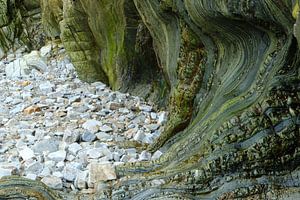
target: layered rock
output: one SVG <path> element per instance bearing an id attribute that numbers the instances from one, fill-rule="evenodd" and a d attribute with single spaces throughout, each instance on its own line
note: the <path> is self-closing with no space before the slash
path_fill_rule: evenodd
<path id="1" fill-rule="evenodd" d="M 144 89 L 142 93 L 160 100 L 168 100 L 170 117 L 165 130 L 150 150 L 155 150 L 163 146 L 166 152 L 156 161 L 122 165 L 116 167 L 119 182 L 105 189 L 98 197 L 120 199 L 164 199 L 168 198 L 193 199 L 270 198 L 285 199 L 288 195 L 297 198 L 299 191 L 299 90 L 299 48 L 296 37 L 299 41 L 298 1 L 288 0 L 283 1 L 273 0 L 221 0 L 217 1 L 203 0 L 163 0 L 93 1 L 65 1 L 63 7 L 63 19 L 61 23 L 61 37 L 82 79 L 87 81 L 100 80 L 109 84 L 115 89 L 127 89 L 131 91 L 141 91 L 140 86 Z M 148 78 L 141 80 L 135 78 L 138 76 Z M 140 80 L 134 85 L 134 80 Z"/>

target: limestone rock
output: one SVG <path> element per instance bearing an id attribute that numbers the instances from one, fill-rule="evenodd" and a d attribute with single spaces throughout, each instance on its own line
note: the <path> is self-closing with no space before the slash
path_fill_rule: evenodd
<path id="1" fill-rule="evenodd" d="M 95 133 L 99 131 L 99 130 L 102 125 L 103 124 L 99 121 L 95 120 L 89 120 L 85 122 L 82 126 L 83 128 L 91 132 L 91 133 Z"/>
<path id="2" fill-rule="evenodd" d="M 62 189 L 63 185 L 62 180 L 60 178 L 53 176 L 47 176 L 49 177 L 45 177 L 41 179 L 41 183 L 42 182 L 51 188 L 56 189 Z"/>
<path id="3" fill-rule="evenodd" d="M 53 152 L 49 154 L 48 153 L 48 157 L 49 159 L 57 162 L 64 161 L 66 157 L 66 152 L 62 150 L 54 152 Z"/>
<path id="4" fill-rule="evenodd" d="M 117 178 L 116 173 L 114 168 L 111 163 L 103 164 L 93 163 L 90 165 L 89 172 L 89 178 L 88 182 L 93 184 L 99 181 L 102 181 L 113 180 Z"/>

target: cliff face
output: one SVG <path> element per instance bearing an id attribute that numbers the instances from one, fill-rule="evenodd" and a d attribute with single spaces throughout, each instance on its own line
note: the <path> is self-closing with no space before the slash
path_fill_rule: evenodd
<path id="1" fill-rule="evenodd" d="M 65 0 L 42 1 L 41 7 L 44 12 L 42 22 L 48 28 L 47 32 L 51 37 L 60 36 L 81 78 L 87 81 L 99 80 L 109 84 L 112 88 L 135 93 L 167 105 L 170 112 L 170 118 L 162 135 L 148 150 L 154 151 L 164 145 L 167 151 L 158 161 L 125 165 L 117 168 L 118 176 L 123 177 L 118 185 L 112 186 L 110 195 L 117 199 L 177 198 L 190 199 L 226 199 L 243 197 L 264 198 L 277 198 L 296 197 L 300 181 L 298 177 L 299 171 L 299 111 L 300 101 L 299 48 L 297 42 L 300 38 L 298 11 L 299 2 L 292 0 L 223 0 L 216 1 L 206 0 L 111 0 L 107 1 Z M 27 10 L 35 5 L 9 6 L 6 1 L 0 1 L 2 14 L 1 27 L 19 26 L 19 17 L 9 18 L 11 12 L 20 12 L 25 6 Z M 1 47 L 5 52 L 14 42 L 7 35 L 0 35 Z M 22 38 L 23 31 L 19 27 L 17 34 L 12 38 Z"/>

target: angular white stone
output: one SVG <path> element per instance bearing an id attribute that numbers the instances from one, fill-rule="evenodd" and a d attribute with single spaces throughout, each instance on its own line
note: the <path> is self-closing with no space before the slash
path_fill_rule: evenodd
<path id="1" fill-rule="evenodd" d="M 40 50 L 40 55 L 43 57 L 49 57 L 52 49 L 52 44 L 47 44 L 49 45 L 43 46 Z"/>
<path id="2" fill-rule="evenodd" d="M 160 151 L 158 150 L 153 154 L 151 159 L 154 160 L 160 158 L 163 153 Z"/>
<path id="3" fill-rule="evenodd" d="M 142 151 L 140 155 L 139 156 L 139 160 L 142 161 L 147 161 L 151 159 L 151 153 L 150 153 L 146 151 Z"/>
<path id="4" fill-rule="evenodd" d="M 6 66 L 5 70 L 7 77 L 13 78 L 16 77 L 21 77 L 29 75 L 33 69 L 43 72 L 46 71 L 47 67 L 47 65 L 44 61 L 39 55 L 38 51 L 33 51 L 29 54 L 25 55 L 21 58 L 19 58 L 14 61 L 10 63 Z"/>
<path id="5" fill-rule="evenodd" d="M 46 176 L 48 177 L 44 177 L 41 181 L 42 182 L 51 188 L 56 189 L 62 189 L 63 186 L 62 181 L 61 179 L 55 176 Z"/>
<path id="6" fill-rule="evenodd" d="M 77 174 L 74 184 L 76 185 L 74 186 L 80 189 L 86 189 L 87 185 L 88 177 L 88 170 L 86 171 L 81 171 Z"/>
<path id="7" fill-rule="evenodd" d="M 115 180 L 117 178 L 114 166 L 113 165 L 109 163 L 103 164 L 95 163 L 91 163 L 89 167 L 89 184 L 91 183 L 93 184 L 99 181 Z"/>
<path id="8" fill-rule="evenodd" d="M 36 180 L 37 176 L 36 174 L 27 174 L 26 177 L 27 179 Z"/>
<path id="9" fill-rule="evenodd" d="M 165 112 L 161 112 L 159 115 L 157 123 L 161 125 L 165 123 L 167 120 L 167 113 Z"/>
<path id="10" fill-rule="evenodd" d="M 141 141 L 140 142 L 144 141 L 144 140 L 146 136 L 144 132 L 140 130 L 135 134 L 135 135 L 133 139 L 137 141 Z"/>
<path id="11" fill-rule="evenodd" d="M 78 151 L 82 149 L 81 145 L 77 143 L 73 143 L 68 146 L 68 150 L 72 155 L 76 155 Z"/>
<path id="12" fill-rule="evenodd" d="M 5 176 L 11 176 L 12 174 L 13 169 L 8 169 L 0 167 L 0 178 L 1 178 Z"/>
<path id="13" fill-rule="evenodd" d="M 87 130 L 93 133 L 95 133 L 99 131 L 100 126 L 102 126 L 102 123 L 100 121 L 94 120 L 88 120 L 84 123 L 83 123 L 82 127 Z"/>
<path id="14" fill-rule="evenodd" d="M 64 161 L 66 157 L 66 151 L 61 150 L 59 151 L 53 152 L 49 154 L 48 153 L 48 157 L 49 159 L 57 162 Z"/>
<path id="15" fill-rule="evenodd" d="M 33 150 L 29 149 L 31 148 L 26 147 L 24 148 L 23 149 L 19 151 L 19 155 L 24 161 L 25 159 L 25 161 L 35 157 Z"/>
<path id="16" fill-rule="evenodd" d="M 105 132 L 110 132 L 114 130 L 110 127 L 111 126 L 106 125 L 104 125 L 100 127 L 100 131 Z"/>

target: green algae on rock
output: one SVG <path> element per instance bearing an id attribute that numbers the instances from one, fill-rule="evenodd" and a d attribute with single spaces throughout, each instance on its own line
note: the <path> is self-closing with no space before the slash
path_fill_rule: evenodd
<path id="1" fill-rule="evenodd" d="M 274 198 L 299 197 L 299 137 L 300 86 L 299 47 L 297 43 L 300 34 L 298 12 L 299 1 L 288 0 L 137 0 L 103 1 L 63 0 L 63 18 L 60 23 L 61 38 L 81 78 L 87 81 L 101 80 L 115 89 L 134 91 L 149 97 L 154 93 L 153 99 L 168 101 L 171 115 L 162 136 L 150 147 L 153 151 L 164 145 L 166 152 L 161 158 L 155 161 L 126 164 L 117 167 L 117 174 L 120 180 L 100 195 L 104 198 L 121 199 L 201 199 Z M 1 42 L 1 48 L 6 49 L 7 42 Z M 9 19 L 3 18 L 3 24 Z M 136 79 L 139 75 L 144 78 Z"/>

